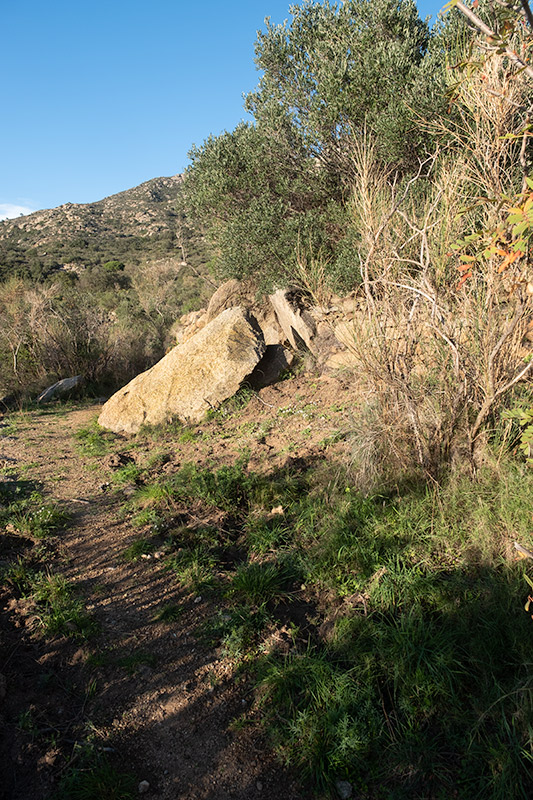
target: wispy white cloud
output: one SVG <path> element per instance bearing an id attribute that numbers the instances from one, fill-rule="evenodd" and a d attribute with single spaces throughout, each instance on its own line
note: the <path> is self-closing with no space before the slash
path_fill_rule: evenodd
<path id="1" fill-rule="evenodd" d="M 26 206 L 9 203 L 0 203 L 0 220 L 9 219 L 15 218 L 21 215 L 26 215 L 32 213 L 35 209 Z"/>

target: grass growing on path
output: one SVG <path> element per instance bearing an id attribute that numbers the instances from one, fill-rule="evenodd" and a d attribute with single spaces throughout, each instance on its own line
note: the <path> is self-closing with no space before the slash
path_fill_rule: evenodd
<path id="1" fill-rule="evenodd" d="M 483 468 L 474 478 L 454 474 L 440 486 L 406 490 L 402 496 L 365 498 L 356 493 L 340 470 L 283 470 L 266 476 L 249 473 L 243 461 L 212 471 L 189 465 L 166 479 L 163 492 L 148 482 L 138 501 L 151 494 L 151 509 L 162 516 L 170 562 L 180 581 L 195 591 L 217 591 L 223 606 L 206 631 L 230 657 L 243 660 L 257 683 L 256 705 L 280 755 L 316 787 L 328 792 L 340 780 L 348 780 L 363 798 L 526 798 L 533 792 L 533 679 L 531 671 L 532 621 L 523 609 L 527 594 L 523 565 L 515 563 L 511 543 L 516 539 L 532 547 L 531 505 L 533 472 L 511 460 Z M 182 524 L 192 503 L 198 515 L 198 503 L 219 520 L 202 539 L 201 528 Z M 290 630 L 283 647 L 270 644 L 282 630 Z"/>

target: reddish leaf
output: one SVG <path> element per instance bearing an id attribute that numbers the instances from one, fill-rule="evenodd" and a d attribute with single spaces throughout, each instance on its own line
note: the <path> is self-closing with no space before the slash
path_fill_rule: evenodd
<path id="1" fill-rule="evenodd" d="M 506 270 L 509 266 L 522 256 L 523 254 L 519 249 L 518 251 L 509 253 L 507 255 L 503 262 L 499 265 L 497 272 L 499 274 Z"/>
<path id="2" fill-rule="evenodd" d="M 462 277 L 457 286 L 457 290 L 459 290 L 463 285 L 471 276 L 472 278 L 472 272 L 470 271 Z"/>

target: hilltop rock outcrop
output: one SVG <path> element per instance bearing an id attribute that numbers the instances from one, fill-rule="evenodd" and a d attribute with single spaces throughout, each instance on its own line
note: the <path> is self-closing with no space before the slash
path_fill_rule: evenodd
<path id="1" fill-rule="evenodd" d="M 236 392 L 246 377 L 250 375 L 265 353 L 266 347 L 262 332 L 253 316 L 240 306 L 224 311 L 191 338 L 174 348 L 160 361 L 149 370 L 139 375 L 110 398 L 104 405 L 98 421 L 101 426 L 115 432 L 136 433 L 143 424 L 160 424 L 177 417 L 183 421 L 199 422 L 209 409 L 214 408 Z"/>

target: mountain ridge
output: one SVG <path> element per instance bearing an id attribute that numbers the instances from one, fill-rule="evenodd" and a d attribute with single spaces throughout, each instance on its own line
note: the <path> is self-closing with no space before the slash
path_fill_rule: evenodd
<path id="1" fill-rule="evenodd" d="M 0 278 L 6 279 L 11 273 L 39 279 L 68 264 L 75 264 L 82 267 L 100 264 L 115 259 L 134 264 L 146 257 L 162 256 L 177 250 L 176 234 L 184 222 L 177 209 L 183 177 L 178 175 L 154 178 L 95 202 L 83 204 L 65 203 L 55 208 L 36 211 L 31 214 L 12 219 L 0 221 Z"/>
<path id="2" fill-rule="evenodd" d="M 89 203 L 72 203 L 68 202 L 49 209 L 36 210 L 30 214 L 0 221 L 0 240 L 4 240 L 12 235 L 17 230 L 40 229 L 55 222 L 71 222 L 78 216 L 82 216 L 87 213 L 100 215 L 104 218 L 111 212 L 116 213 L 123 204 L 127 210 L 133 206 L 132 199 L 142 200 L 143 193 L 151 206 L 163 202 L 167 205 L 178 197 L 178 191 L 183 179 L 181 173 L 173 176 L 162 176 L 151 179 L 131 188 Z"/>

